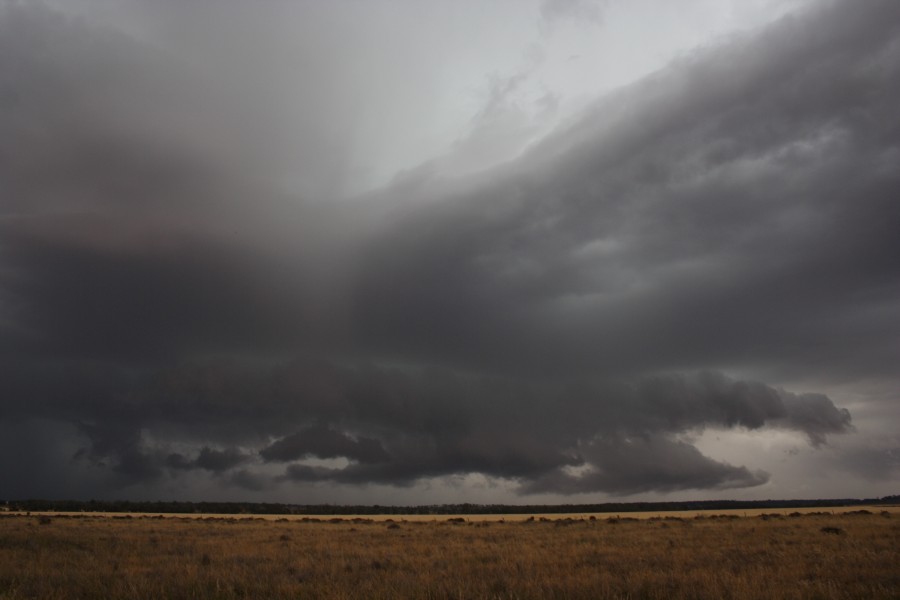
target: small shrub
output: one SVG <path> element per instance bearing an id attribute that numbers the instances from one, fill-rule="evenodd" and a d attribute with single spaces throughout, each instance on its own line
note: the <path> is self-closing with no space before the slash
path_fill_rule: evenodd
<path id="1" fill-rule="evenodd" d="M 826 526 L 828 527 L 822 527 L 820 531 L 824 533 L 832 534 L 837 535 L 844 535 L 845 531 L 841 528 Z"/>

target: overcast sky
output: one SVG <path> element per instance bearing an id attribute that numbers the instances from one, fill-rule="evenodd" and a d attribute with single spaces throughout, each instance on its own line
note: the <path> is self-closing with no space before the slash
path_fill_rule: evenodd
<path id="1" fill-rule="evenodd" d="M 876 497 L 900 492 L 900 6 L 895 0 L 572 0 L 421 2 L 412 0 L 240 2 L 236 0 L 0 0 L 0 498 L 236 500 L 386 504 L 587 502 L 628 499 Z"/>

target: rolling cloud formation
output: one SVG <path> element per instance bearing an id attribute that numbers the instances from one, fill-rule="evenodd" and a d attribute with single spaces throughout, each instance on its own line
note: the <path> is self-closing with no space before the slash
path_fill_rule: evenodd
<path id="1" fill-rule="evenodd" d="M 900 349 L 900 111 L 900 3 L 821 2 L 806 11 L 683 56 L 650 76 L 605 96 L 512 159 L 460 178 L 444 174 L 427 162 L 396 176 L 391 184 L 350 199 L 329 196 L 335 174 L 326 132 L 340 132 L 351 109 L 331 108 L 321 87 L 304 95 L 302 83 L 328 85 L 327 60 L 300 72 L 298 132 L 286 119 L 280 84 L 246 75 L 230 80 L 189 60 L 200 56 L 36 3 L 0 2 L 0 406 L 5 453 L 25 458 L 0 462 L 8 496 L 88 494 L 61 473 L 88 472 L 99 497 L 133 487 L 189 490 L 195 476 L 252 495 L 297 486 L 351 486 L 386 485 L 415 489 L 425 480 L 476 473 L 513 483 L 517 494 L 613 494 L 732 489 L 765 485 L 771 476 L 758 464 L 735 465 L 701 453 L 692 437 L 705 430 L 794 432 L 816 449 L 854 430 L 850 413 L 822 392 L 794 393 L 766 381 L 893 381 Z M 544 2 L 545 20 L 592 8 L 585 2 Z M 285 183 L 298 175 L 309 183 L 298 190 Z"/>

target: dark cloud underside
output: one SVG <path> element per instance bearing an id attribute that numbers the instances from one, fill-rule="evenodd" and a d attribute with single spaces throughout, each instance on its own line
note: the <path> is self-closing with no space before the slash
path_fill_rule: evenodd
<path id="1" fill-rule="evenodd" d="M 423 478 L 474 472 L 521 481 L 523 491 L 589 492 L 630 493 L 647 490 L 742 487 L 766 482 L 766 474 L 728 465 L 704 456 L 678 435 L 707 428 L 780 429 L 804 433 L 814 445 L 850 429 L 850 415 L 822 395 L 795 395 L 757 383 L 735 381 L 717 373 L 649 377 L 633 382 L 614 380 L 521 381 L 509 378 L 455 375 L 447 371 L 346 367 L 317 361 L 298 361 L 267 368 L 239 368 L 230 362 L 161 370 L 148 379 L 136 378 L 115 388 L 65 372 L 46 382 L 41 399 L 43 411 L 62 420 L 77 420 L 89 444 L 75 459 L 107 467 L 127 481 L 168 477 L 197 468 L 218 473 L 258 463 L 288 464 L 284 470 L 287 480 L 410 485 Z M 91 401 L 68 407 L 70 388 L 93 389 Z M 320 466 L 304 460 L 344 458 L 343 467 Z M 197 444 L 196 457 L 171 450 L 187 443 Z M 569 469 L 587 470 L 587 474 L 573 475 Z M 32 410 L 16 417 L 26 420 Z"/>

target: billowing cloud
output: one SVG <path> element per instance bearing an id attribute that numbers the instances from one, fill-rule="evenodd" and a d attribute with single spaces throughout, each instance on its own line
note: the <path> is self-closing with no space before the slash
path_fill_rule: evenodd
<path id="1" fill-rule="evenodd" d="M 575 474 L 557 471 L 538 479 L 526 487 L 526 491 L 566 493 L 606 491 L 622 495 L 650 490 L 711 489 L 745 488 L 765 484 L 770 476 L 762 471 L 751 472 L 745 467 L 736 467 L 715 461 L 703 455 L 693 446 L 684 442 L 665 438 L 640 437 L 634 438 L 603 439 L 587 444 L 584 450 L 589 459 L 589 470 Z"/>
<path id="2" fill-rule="evenodd" d="M 523 381 L 516 378 L 457 374 L 446 370 L 339 366 L 319 361 L 297 361 L 266 367 L 236 369 L 230 362 L 165 370 L 115 389 L 94 385 L 94 402 L 66 410 L 67 392 L 57 389 L 54 403 L 41 407 L 45 413 L 84 419 L 81 429 L 90 444 L 75 457 L 134 479 L 156 479 L 198 469 L 220 474 L 241 467 L 240 479 L 250 481 L 254 462 L 284 465 L 281 480 L 409 486 L 428 478 L 476 473 L 518 482 L 521 492 L 589 492 L 632 493 L 649 490 L 714 489 L 759 485 L 767 480 L 763 473 L 715 461 L 678 436 L 709 428 L 759 430 L 772 428 L 803 433 L 814 445 L 851 430 L 850 415 L 822 395 L 796 395 L 753 382 L 735 381 L 717 373 L 646 377 L 635 380 L 598 379 Z M 86 380 L 60 377 L 59 385 L 87 387 Z M 307 459 L 343 459 L 344 465 L 308 464 Z M 259 488 L 280 478 L 254 478 Z M 257 448 L 256 461 L 246 448 Z M 190 452 L 172 450 L 194 446 Z"/>
<path id="3" fill-rule="evenodd" d="M 888 351 L 897 341 L 894 256 L 898 250 L 893 228 L 900 218 L 894 197 L 899 181 L 890 165 L 896 156 L 894 96 L 898 82 L 894 6 L 878 4 L 862 14 L 842 3 L 802 21 L 786 20 L 757 36 L 687 58 L 652 77 L 599 102 L 577 122 L 549 137 L 529 154 L 452 204 L 404 215 L 368 256 L 358 296 L 363 335 L 381 340 L 399 354 L 422 351 L 436 360 L 536 371 L 620 370 L 702 365 L 721 368 L 743 365 L 786 372 L 827 371 L 836 378 L 870 376 L 888 372 Z"/>
<path id="4" fill-rule="evenodd" d="M 0 430 L 44 431 L 30 436 L 1 436 L 0 452 L 29 455 L 42 473 L 83 472 L 99 491 L 195 489 L 192 482 L 260 496 L 293 486 L 331 486 L 336 491 L 382 485 L 403 487 L 416 499 L 422 481 L 477 473 L 509 484 L 519 495 L 638 494 L 704 490 L 708 493 L 776 484 L 765 456 L 728 461 L 702 453 L 691 437 L 704 431 L 790 433 L 821 453 L 834 437 L 855 434 L 851 414 L 828 388 L 895 379 L 900 326 L 898 289 L 900 156 L 900 6 L 888 0 L 820 2 L 800 13 L 683 56 L 652 75 L 605 96 L 508 160 L 458 177 L 428 157 L 383 187 L 344 199 L 335 178 L 347 171 L 326 132 L 342 142 L 352 108 L 339 103 L 355 79 L 347 56 L 302 65 L 294 82 L 282 56 L 270 72 L 223 68 L 233 59 L 265 64 L 263 49 L 209 55 L 204 20 L 166 20 L 169 9 L 144 6 L 129 28 L 98 24 L 39 3 L 0 3 L 0 302 Z M 456 145 L 471 159 L 484 147 L 487 121 L 515 113 L 515 77 L 492 91 L 502 110 L 482 110 Z M 263 9 L 254 17 L 229 2 L 221 22 L 255 31 L 273 15 Z M 67 479 L 56 492 L 33 477 L 12 494 L 85 495 L 87 491 Z M 600 4 L 544 1 L 536 10 L 550 21 Z M 349 16 L 313 8 L 310 17 L 346 33 L 363 27 Z M 533 122 L 503 124 L 511 139 L 531 140 Z M 850 451 L 834 459 L 835 468 L 865 461 Z M 347 55 L 365 56 L 368 43 L 346 43 Z M 0 461 L 1 474 L 19 472 L 14 464 Z M 865 470 L 873 476 L 893 472 L 886 466 Z"/>

